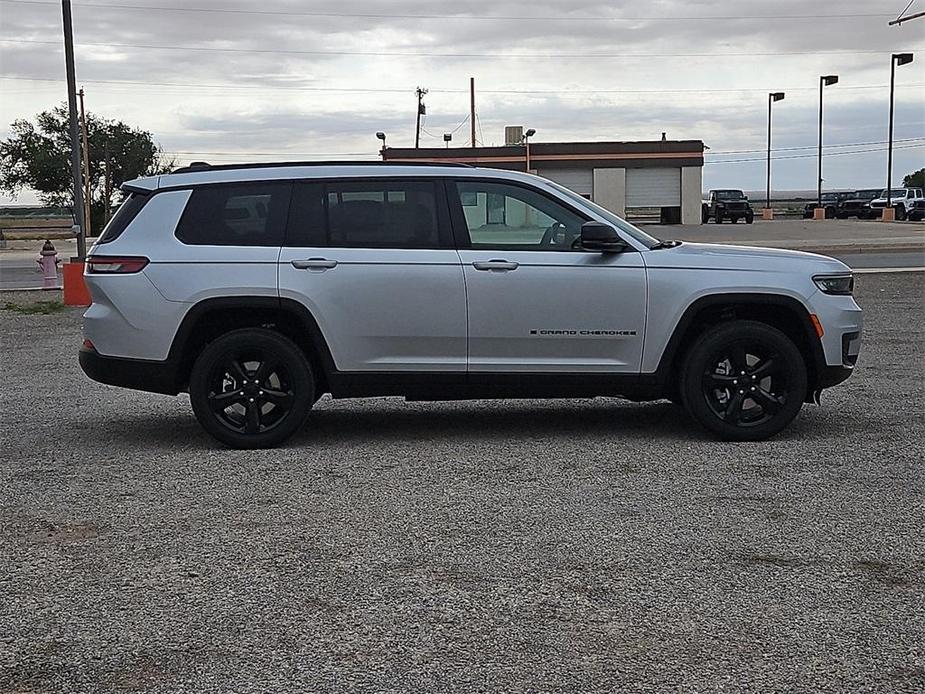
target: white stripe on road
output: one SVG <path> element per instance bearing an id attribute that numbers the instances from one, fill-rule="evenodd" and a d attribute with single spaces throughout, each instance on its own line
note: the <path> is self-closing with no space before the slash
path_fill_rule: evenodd
<path id="1" fill-rule="evenodd" d="M 917 272 L 921 272 L 925 271 L 925 267 L 897 267 L 893 268 L 852 268 L 852 272 L 856 274 L 879 274 L 896 273 Z"/>

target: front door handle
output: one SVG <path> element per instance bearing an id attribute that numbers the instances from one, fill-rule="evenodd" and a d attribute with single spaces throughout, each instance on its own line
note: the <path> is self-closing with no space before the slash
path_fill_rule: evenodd
<path id="1" fill-rule="evenodd" d="M 494 259 L 486 261 L 476 261 L 471 264 L 476 270 L 483 271 L 511 271 L 515 270 L 520 266 L 517 262 L 502 260 L 504 259 Z"/>
<path id="2" fill-rule="evenodd" d="M 329 260 L 325 258 L 311 258 L 304 260 L 292 260 L 291 264 L 295 269 L 324 270 L 334 268 L 338 264 L 336 260 Z"/>

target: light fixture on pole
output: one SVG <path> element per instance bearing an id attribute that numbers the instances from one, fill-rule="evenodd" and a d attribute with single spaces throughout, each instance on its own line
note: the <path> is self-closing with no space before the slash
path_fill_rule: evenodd
<path id="1" fill-rule="evenodd" d="M 768 106 L 768 136 L 767 159 L 767 189 L 765 213 L 764 214 L 765 219 L 772 219 L 770 200 L 771 190 L 771 143 L 772 103 L 778 101 L 783 100 L 785 96 L 784 92 L 769 93 Z"/>
<path id="2" fill-rule="evenodd" d="M 890 96 L 889 116 L 888 155 L 887 187 L 886 206 L 884 209 L 883 218 L 885 221 L 895 219 L 895 213 L 892 202 L 892 164 L 894 121 L 895 68 L 912 62 L 913 58 L 913 53 L 901 53 L 897 54 L 892 54 L 891 61 Z"/>
<path id="3" fill-rule="evenodd" d="M 443 140 L 445 143 L 446 148 L 448 148 L 449 144 L 452 140 L 452 133 L 444 133 L 443 136 Z"/>
<path id="4" fill-rule="evenodd" d="M 380 152 L 384 160 L 384 156 L 386 147 L 386 134 L 381 131 L 375 133 L 377 138 L 382 141 L 382 145 Z"/>
<path id="5" fill-rule="evenodd" d="M 524 133 L 525 154 L 526 172 L 530 172 L 531 167 L 530 156 L 530 149 L 529 138 L 536 134 L 536 130 L 531 128 Z"/>
<path id="6" fill-rule="evenodd" d="M 822 185 L 823 181 L 822 170 L 823 136 L 823 95 L 824 87 L 832 85 L 837 83 L 839 79 L 837 75 L 820 76 L 819 91 L 819 115 L 818 138 L 818 174 L 817 197 L 817 208 L 822 208 Z"/>

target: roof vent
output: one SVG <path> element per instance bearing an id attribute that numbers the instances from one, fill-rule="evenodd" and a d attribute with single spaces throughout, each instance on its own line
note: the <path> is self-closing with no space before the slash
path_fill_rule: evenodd
<path id="1" fill-rule="evenodd" d="M 518 146 L 523 144 L 524 140 L 524 131 L 523 126 L 505 126 L 505 146 Z"/>

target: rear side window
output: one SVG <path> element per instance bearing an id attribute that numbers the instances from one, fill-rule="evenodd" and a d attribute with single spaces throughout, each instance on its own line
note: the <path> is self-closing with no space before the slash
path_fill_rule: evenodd
<path id="1" fill-rule="evenodd" d="M 176 236 L 183 243 L 193 245 L 267 246 L 281 246 L 287 217 L 291 187 L 289 183 L 271 183 L 225 184 L 195 188 L 177 227 Z"/>
<path id="2" fill-rule="evenodd" d="M 148 194 L 134 193 L 129 194 L 118 209 L 116 213 L 110 220 L 105 227 L 97 243 L 102 244 L 112 242 L 120 236 L 139 213 L 150 197 Z"/>
<path id="3" fill-rule="evenodd" d="M 328 246 L 348 248 L 440 248 L 436 191 L 434 183 L 423 181 L 373 181 L 369 182 L 346 182 L 329 184 L 326 189 L 327 234 Z"/>

